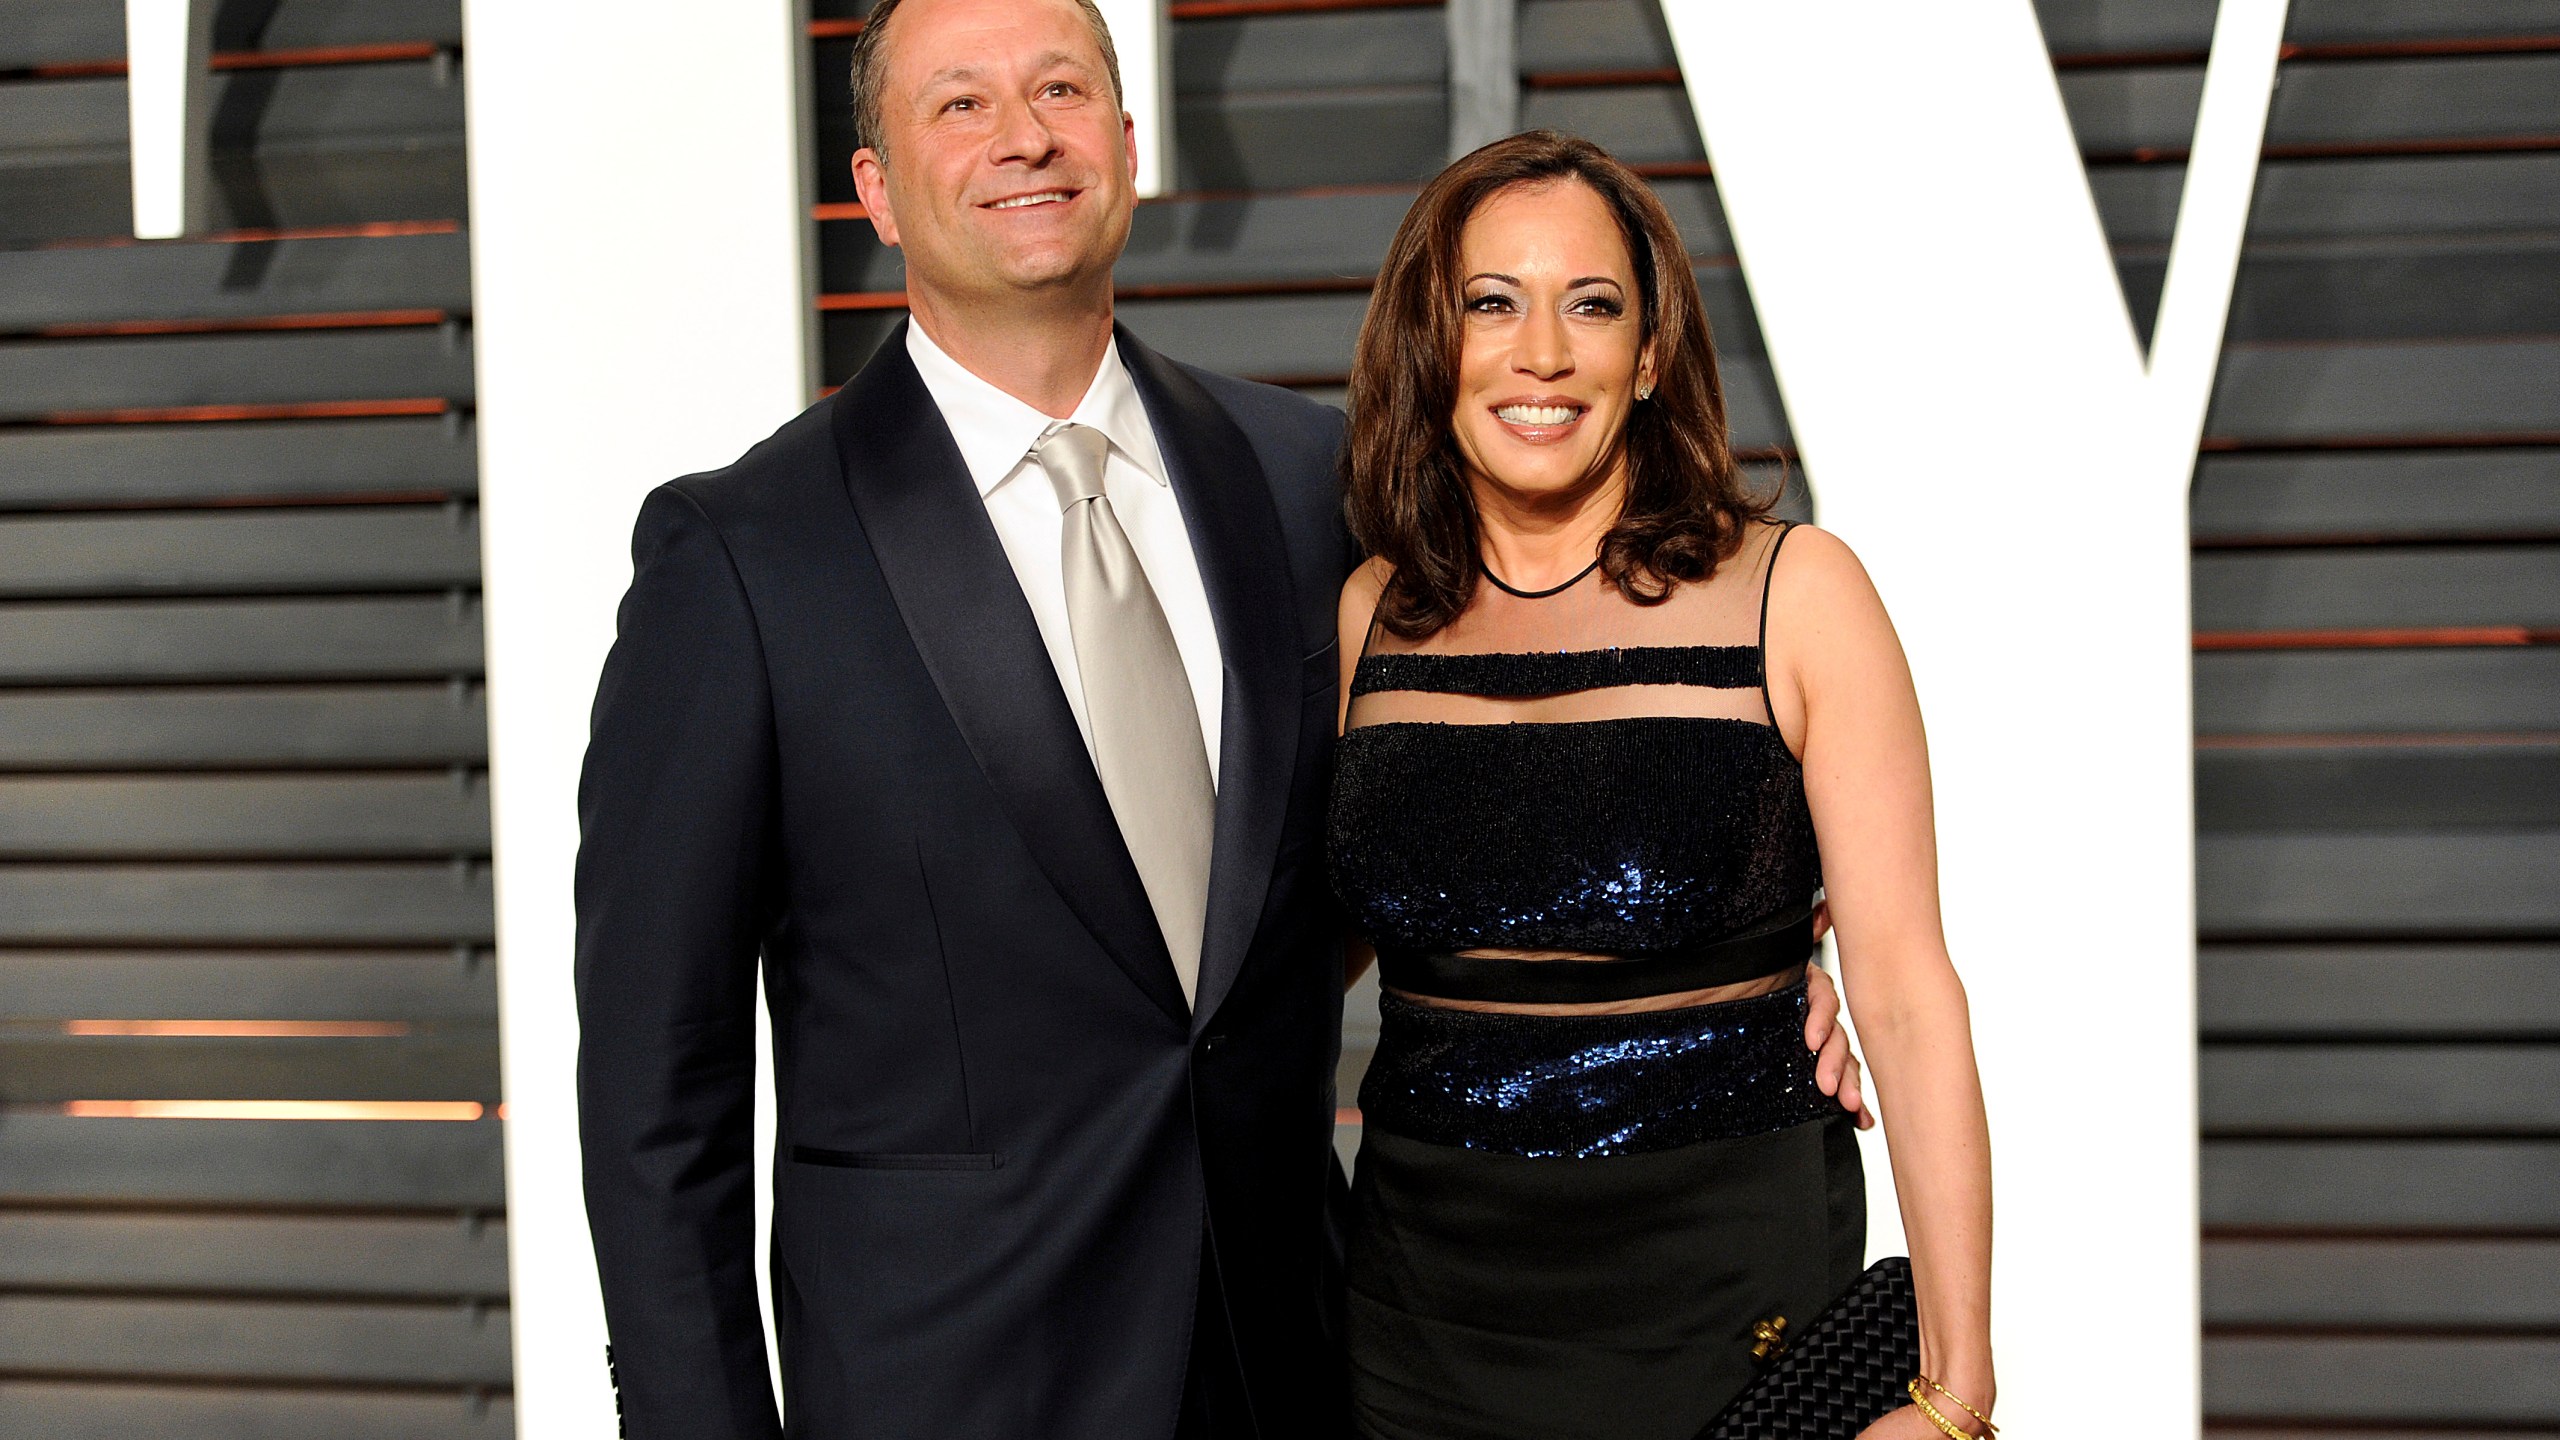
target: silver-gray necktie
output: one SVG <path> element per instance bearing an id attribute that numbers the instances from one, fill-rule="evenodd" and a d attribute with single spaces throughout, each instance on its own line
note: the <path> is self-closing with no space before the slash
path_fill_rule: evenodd
<path id="1" fill-rule="evenodd" d="M 1195 998 L 1213 841 L 1215 797 L 1196 702 L 1169 624 L 1103 488 L 1108 438 L 1092 426 L 1064 425 L 1041 439 L 1034 451 L 1057 491 L 1063 514 L 1063 567 L 1068 611 L 1099 777 L 1176 968 L 1186 1001 Z"/>

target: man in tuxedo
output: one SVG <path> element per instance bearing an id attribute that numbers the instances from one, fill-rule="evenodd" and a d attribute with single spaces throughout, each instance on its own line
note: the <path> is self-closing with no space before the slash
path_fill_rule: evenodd
<path id="1" fill-rule="evenodd" d="M 635 573 L 597 699 L 582 797 L 578 960 L 585 1179 L 627 1435 L 639 1440 L 770 1440 L 780 1436 L 753 1279 L 751 1126 L 757 967 L 769 994 L 779 1108 L 771 1275 L 791 1436 L 931 1440 L 1297 1440 L 1345 1433 L 1328 1203 L 1342 971 L 1319 834 L 1338 673 L 1333 613 L 1352 555 L 1333 480 L 1342 417 L 1297 395 L 1172 363 L 1113 326 L 1111 271 L 1131 227 L 1134 152 L 1107 33 L 1088 0 L 888 0 L 857 44 L 855 178 L 881 239 L 905 251 L 912 318 L 848 384 L 728 467 L 653 492 L 636 524 Z"/>

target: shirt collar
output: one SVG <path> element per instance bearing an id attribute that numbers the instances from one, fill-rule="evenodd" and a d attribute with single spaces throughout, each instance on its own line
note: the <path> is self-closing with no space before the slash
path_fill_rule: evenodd
<path id="1" fill-rule="evenodd" d="M 1102 432 L 1114 450 L 1160 486 L 1167 484 L 1166 471 L 1140 396 L 1114 342 L 1107 347 L 1094 380 L 1067 422 L 1058 421 L 964 368 L 911 319 L 907 327 L 907 351 L 954 437 L 978 493 L 984 498 L 1011 477 L 1051 428 L 1062 423 L 1085 424 Z"/>

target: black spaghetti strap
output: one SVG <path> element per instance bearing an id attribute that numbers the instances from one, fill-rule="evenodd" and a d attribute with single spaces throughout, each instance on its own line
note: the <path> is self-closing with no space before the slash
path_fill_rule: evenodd
<path id="1" fill-rule="evenodd" d="M 1762 603 L 1760 608 L 1758 645 L 1761 662 L 1761 686 L 1765 709 L 1774 730 L 1779 724 L 1769 686 L 1770 667 L 1766 644 L 1769 598 L 1779 553 L 1789 535 L 1796 526 L 1796 522 L 1782 522 L 1782 529 L 1771 545 L 1767 561 L 1764 566 Z"/>

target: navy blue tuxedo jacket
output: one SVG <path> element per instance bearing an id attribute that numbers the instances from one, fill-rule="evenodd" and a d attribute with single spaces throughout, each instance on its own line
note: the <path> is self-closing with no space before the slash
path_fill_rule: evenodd
<path id="1" fill-rule="evenodd" d="M 577 965 L 584 1176 L 627 1435 L 637 1440 L 1166 1438 L 1175 1426 L 1206 1243 L 1214 1248 L 1256 1422 L 1270 1440 L 1342 1433 L 1337 1279 L 1327 1215 L 1341 984 L 1337 917 L 1323 886 L 1320 824 L 1336 700 L 1335 595 L 1352 562 L 1334 480 L 1341 416 L 1300 396 L 1170 363 L 1122 332 L 1118 342 L 1158 435 L 1205 584 L 1224 658 L 1223 736 L 1208 922 L 1195 1011 L 1189 1008 L 1027 605 L 946 426 L 909 360 L 901 331 L 853 380 L 723 471 L 675 480 L 649 496 L 636 526 L 634 578 L 597 698 L 581 796 Z M 754 996 L 760 965 L 772 1013 L 779 1115 L 772 1264 L 785 1403 L 776 1414 L 755 1297 L 751 1210 Z"/>

